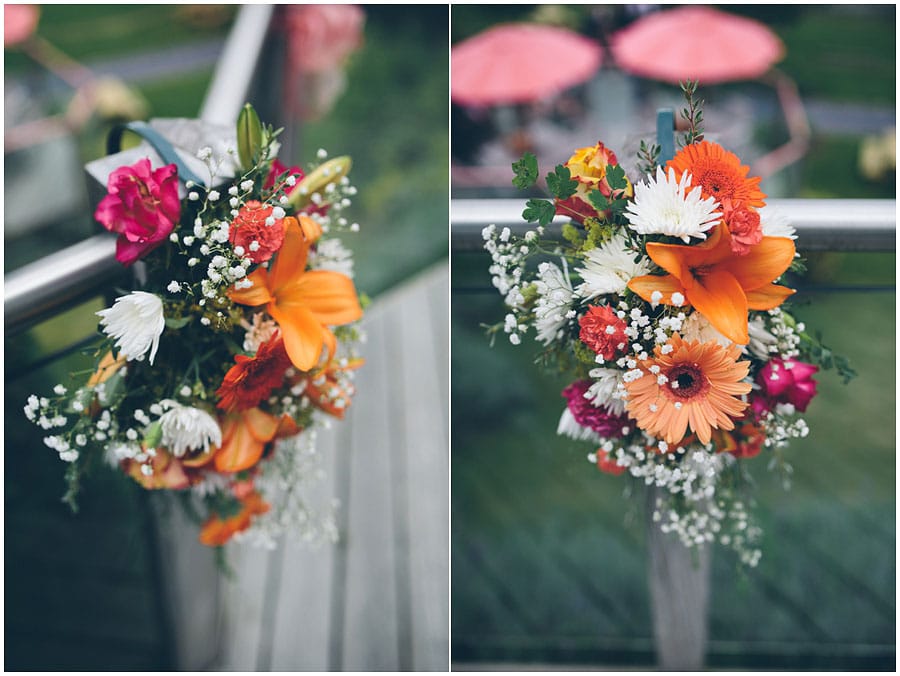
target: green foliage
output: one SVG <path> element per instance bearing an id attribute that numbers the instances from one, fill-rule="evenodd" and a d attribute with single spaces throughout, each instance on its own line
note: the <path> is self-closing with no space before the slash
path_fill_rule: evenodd
<path id="1" fill-rule="evenodd" d="M 651 174 L 659 164 L 659 156 L 661 149 L 659 145 L 654 143 L 647 144 L 644 140 L 641 140 L 638 153 L 639 167 L 640 171 L 645 174 Z"/>
<path id="2" fill-rule="evenodd" d="M 572 244 L 576 248 L 581 248 L 584 241 L 583 231 L 578 228 L 570 222 L 562 225 L 562 235 L 564 239 Z"/>
<path id="3" fill-rule="evenodd" d="M 817 330 L 814 338 L 804 332 L 800 335 L 806 354 L 811 361 L 825 370 L 835 370 L 845 385 L 859 374 L 851 367 L 848 359 L 841 355 L 836 354 L 822 342 L 822 330 Z"/>
<path id="4" fill-rule="evenodd" d="M 593 190 L 588 195 L 590 202 L 600 213 L 609 212 L 611 218 L 614 214 L 622 214 L 628 201 L 624 198 L 615 198 L 611 200 L 606 197 L 598 190 Z"/>
<path id="5" fill-rule="evenodd" d="M 606 172 L 606 181 L 610 188 L 613 192 L 621 190 L 625 190 L 628 186 L 628 180 L 624 168 L 620 165 L 614 164 L 608 166 Z"/>
<path id="6" fill-rule="evenodd" d="M 546 178 L 548 187 L 552 195 L 561 200 L 569 199 L 577 190 L 578 184 L 576 180 L 571 179 L 571 174 L 569 169 L 563 165 L 557 165 L 555 169 L 554 173 L 549 173 Z"/>
<path id="7" fill-rule="evenodd" d="M 519 161 L 513 162 L 512 166 L 515 176 L 512 182 L 514 186 L 520 189 L 526 189 L 534 185 L 538 176 L 538 167 L 537 160 L 534 154 L 526 152 Z"/>
<path id="8" fill-rule="evenodd" d="M 538 222 L 542 227 L 550 224 L 555 216 L 555 207 L 553 203 L 547 200 L 539 199 L 531 199 L 526 202 L 526 208 L 522 214 L 523 219 L 530 223 Z"/>
<path id="9" fill-rule="evenodd" d="M 681 88 L 688 106 L 682 110 L 681 114 L 687 123 L 689 127 L 684 139 L 684 144 L 687 145 L 702 141 L 704 137 L 702 125 L 703 121 L 702 105 L 703 101 L 694 99 L 699 83 L 696 81 L 688 80 L 685 82 L 681 83 Z"/>

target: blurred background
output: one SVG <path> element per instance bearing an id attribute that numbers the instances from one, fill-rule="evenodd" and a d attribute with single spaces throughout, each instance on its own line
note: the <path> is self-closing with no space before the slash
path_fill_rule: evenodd
<path id="1" fill-rule="evenodd" d="M 654 665 L 642 493 L 628 494 L 625 479 L 602 474 L 585 459 L 590 449 L 555 436 L 566 381 L 536 368 L 537 342 L 513 347 L 500 335 L 492 348 L 483 326 L 502 322 L 504 307 L 487 274 L 490 258 L 470 243 L 453 249 L 451 297 L 452 559 L 452 657 L 454 669 L 639 668 Z M 810 253 L 807 276 L 797 280 L 796 314 L 857 370 L 859 376 L 846 387 L 833 372 L 819 373 L 819 394 L 806 415 L 812 433 L 786 454 L 794 469 L 790 491 L 761 456 L 749 462 L 756 484 L 755 513 L 764 532 L 760 567 L 745 573 L 728 551 L 713 552 L 707 666 L 726 669 L 895 669 L 895 494 L 895 252 L 890 251 Z M 655 141 L 655 114 L 659 107 L 683 108 L 680 90 L 659 71 L 677 61 L 676 53 L 654 58 L 657 48 L 690 39 L 712 49 L 733 21 L 672 25 L 654 38 L 630 39 L 642 22 L 678 7 L 657 5 L 501 6 L 452 6 L 452 199 L 529 198 L 512 187 L 510 163 L 528 149 L 537 155 L 542 176 L 580 147 L 602 140 L 629 169 L 641 139 Z M 893 5 L 722 5 L 720 11 L 756 22 L 753 34 L 708 62 L 723 66 L 701 90 L 707 134 L 750 164 L 770 198 L 895 198 L 896 17 Z M 521 77 L 523 87 L 506 100 L 492 100 L 473 83 L 462 88 L 463 52 L 490 29 L 512 21 L 564 28 L 577 35 L 545 56 L 546 70 L 516 74 L 513 52 L 505 81 Z M 499 71 L 514 47 L 499 40 L 485 50 L 484 72 Z M 746 64 L 747 55 L 767 55 L 768 62 Z"/>
<path id="2" fill-rule="evenodd" d="M 347 216 L 361 224 L 361 233 L 343 239 L 354 251 L 357 288 L 376 300 L 415 283 L 423 271 L 446 285 L 448 173 L 448 31 L 446 7 L 362 6 L 344 23 L 309 17 L 297 6 L 279 6 L 252 31 L 239 21 L 245 8 L 239 5 L 68 5 L 5 5 L 4 38 L 4 262 L 6 274 L 103 231 L 93 220 L 84 165 L 106 155 L 106 137 L 115 122 L 165 117 L 194 117 L 216 105 L 209 95 L 214 84 L 254 103 L 263 121 L 286 127 L 280 160 L 305 167 L 322 147 L 332 156 L 353 155 L 351 179 L 359 192 Z M 129 479 L 107 468 L 86 479 L 77 516 L 62 503 L 64 467 L 43 444 L 41 430 L 26 421 L 21 410 L 29 393 L 43 394 L 92 362 L 80 350 L 96 333 L 95 311 L 105 307 L 113 284 L 107 283 L 79 304 L 32 326 L 11 332 L 8 316 L 5 340 L 5 667 L 10 670 L 57 669 L 132 669 L 207 668 L 219 645 L 194 645 L 198 658 L 185 663 L 183 639 L 172 625 L 171 579 L 161 567 L 158 539 L 147 494 Z M 330 668 L 341 668 L 341 650 L 334 637 L 321 645 Z M 188 606 L 206 607 L 205 588 L 176 591 Z M 271 643 L 266 654 L 240 655 L 250 669 L 273 666 Z M 384 402 L 403 402 L 401 394 L 385 399 L 382 383 L 367 387 Z M 355 572 L 341 548 L 332 569 Z M 433 349 L 446 362 L 446 327 Z M 194 576 L 216 575 L 215 567 L 204 562 Z M 227 52 L 237 49 L 238 61 L 224 67 Z M 246 63 L 260 63 L 243 84 Z M 258 565 L 279 571 L 279 558 Z M 338 620 L 323 618 L 320 625 L 341 628 Z M 438 468 L 446 478 L 446 454 Z"/>

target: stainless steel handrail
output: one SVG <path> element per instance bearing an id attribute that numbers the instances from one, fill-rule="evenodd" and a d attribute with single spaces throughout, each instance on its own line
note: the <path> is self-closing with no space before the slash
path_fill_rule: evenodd
<path id="1" fill-rule="evenodd" d="M 798 247 L 802 252 L 827 251 L 885 252 L 896 250 L 896 200 L 884 199 L 772 199 L 767 203 L 798 231 Z M 451 248 L 455 251 L 477 250 L 483 246 L 482 229 L 489 224 L 510 228 L 513 233 L 522 234 L 536 226 L 524 222 L 521 216 L 526 199 L 453 199 L 451 203 Z M 548 228 L 557 232 L 566 219 L 558 218 Z"/>
<path id="2" fill-rule="evenodd" d="M 104 232 L 4 275 L 4 320 L 6 336 L 21 332 L 40 321 L 93 296 L 100 290 L 126 277 L 127 272 L 115 258 L 115 236 Z M 254 85 L 274 10 L 273 5 L 244 5 L 240 10 L 226 42 L 200 112 L 200 118 L 208 122 L 233 124 Z"/>

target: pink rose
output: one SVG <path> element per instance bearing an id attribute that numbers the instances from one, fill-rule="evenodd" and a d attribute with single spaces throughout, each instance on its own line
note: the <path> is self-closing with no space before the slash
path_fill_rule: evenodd
<path id="1" fill-rule="evenodd" d="M 111 173 L 108 180 L 108 194 L 98 205 L 93 217 L 108 230 L 119 234 L 116 249 L 116 258 L 122 264 L 128 266 L 164 241 L 172 231 L 180 215 L 180 202 L 178 196 L 178 181 L 176 165 L 172 164 L 153 171 L 149 159 L 143 158 L 133 165 L 120 167 Z"/>
<path id="2" fill-rule="evenodd" d="M 810 402 L 817 393 L 817 383 L 811 376 L 819 370 L 817 366 L 792 359 L 783 360 L 779 358 L 774 358 L 761 369 L 757 377 L 757 382 L 760 386 L 759 396 L 753 401 L 753 408 L 758 414 L 767 411 L 779 403 L 791 403 L 799 412 L 805 412 Z"/>

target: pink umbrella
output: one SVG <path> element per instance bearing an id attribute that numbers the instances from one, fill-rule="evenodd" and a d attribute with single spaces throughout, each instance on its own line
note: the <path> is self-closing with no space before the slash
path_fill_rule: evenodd
<path id="1" fill-rule="evenodd" d="M 598 44 L 576 33 L 565 29 L 535 24 L 518 23 L 501 25 L 487 30 L 454 46 L 451 51 L 451 98 L 456 103 L 472 106 L 489 106 L 532 102 L 557 93 L 585 81 L 595 73 L 601 64 L 602 51 Z"/>
<path id="2" fill-rule="evenodd" d="M 760 77 L 785 55 L 783 43 L 768 27 L 756 21 L 702 6 L 687 6 L 645 16 L 612 36 L 612 54 L 617 64 L 624 70 L 638 76 L 675 83 L 689 79 L 698 80 L 705 85 Z"/>
<path id="3" fill-rule="evenodd" d="M 34 33 L 38 24 L 40 11 L 37 5 L 4 5 L 4 47 L 13 47 L 25 41 Z"/>

